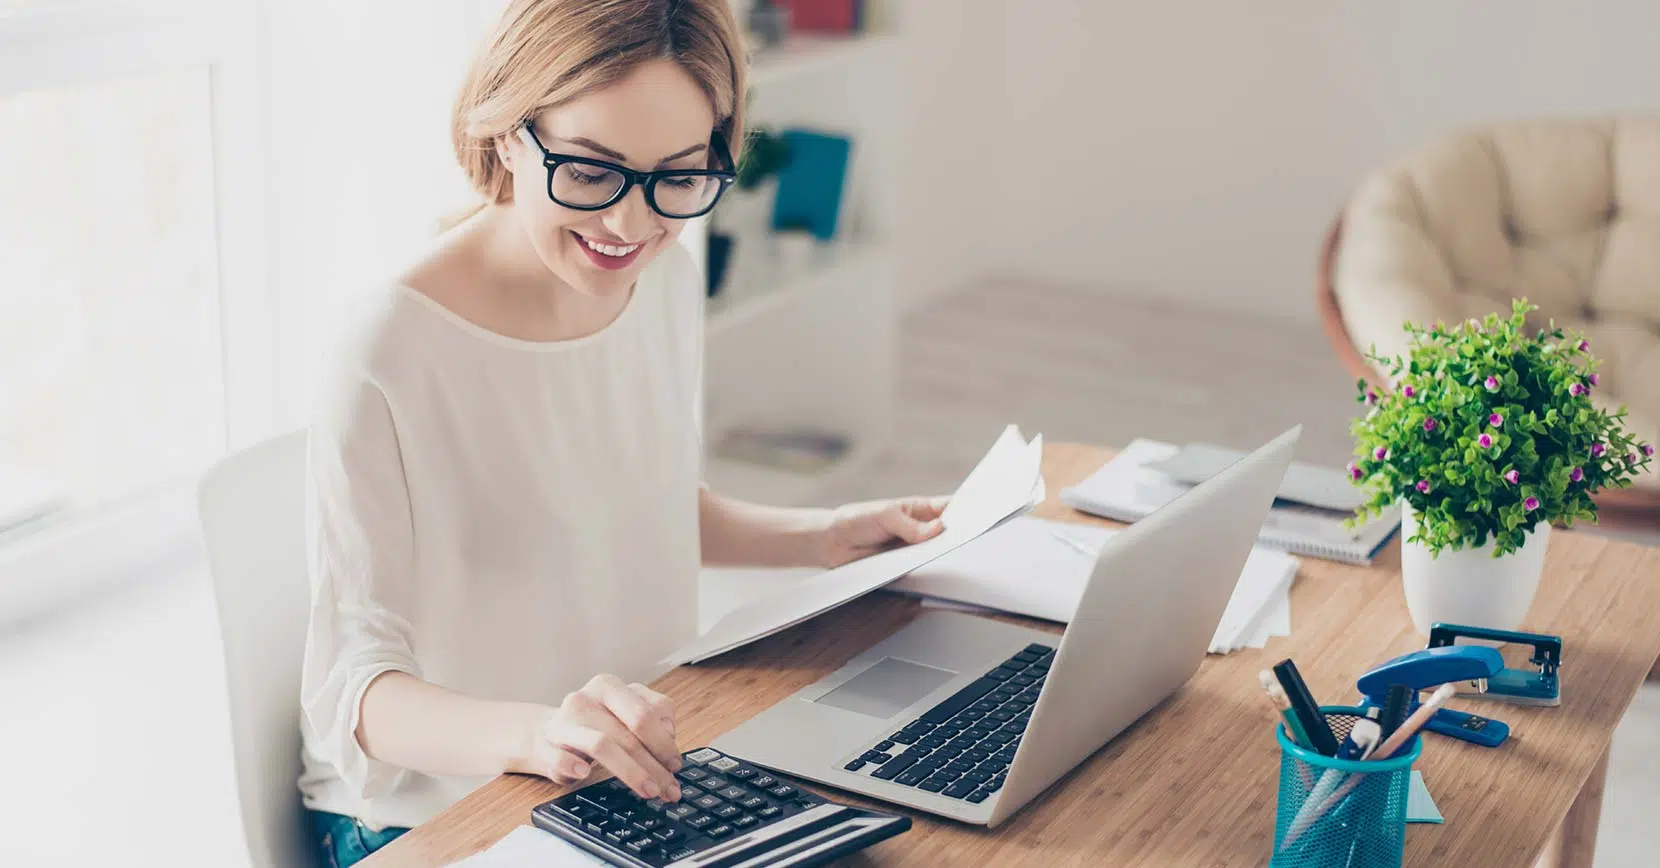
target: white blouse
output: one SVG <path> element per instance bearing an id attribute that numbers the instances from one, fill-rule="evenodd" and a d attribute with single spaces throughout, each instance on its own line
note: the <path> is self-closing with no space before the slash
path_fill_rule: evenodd
<path id="1" fill-rule="evenodd" d="M 299 783 L 307 807 L 356 817 L 372 828 L 419 825 L 487 780 L 428 776 L 369 759 L 355 739 L 361 695 L 373 677 L 394 669 L 477 698 L 555 704 L 598 672 L 646 682 L 664 670 L 656 661 L 696 635 L 703 287 L 687 250 L 674 244 L 643 272 L 624 311 L 607 328 L 586 338 L 554 342 L 519 341 L 482 329 L 407 286 L 395 286 L 375 299 L 365 320 L 344 342 L 311 428 L 308 459 L 312 602 L 302 680 L 304 772 Z"/>

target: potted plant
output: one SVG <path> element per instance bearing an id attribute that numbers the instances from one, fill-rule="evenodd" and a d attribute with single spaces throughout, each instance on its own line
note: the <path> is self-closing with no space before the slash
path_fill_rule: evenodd
<path id="1" fill-rule="evenodd" d="M 1551 325 L 1530 335 L 1525 328 L 1526 315 L 1537 308 L 1518 299 L 1508 319 L 1493 315 L 1447 327 L 1406 324 L 1410 340 L 1406 355 L 1392 358 L 1367 355 L 1395 384 L 1390 392 L 1359 382 L 1359 400 L 1371 408 L 1355 424 L 1356 460 L 1348 466 L 1352 480 L 1372 494 L 1353 522 L 1373 517 L 1399 501 L 1403 506 L 1402 575 L 1406 599 L 1416 628 L 1425 635 L 1436 621 L 1512 630 L 1520 626 L 1535 594 L 1552 525 L 1597 519 L 1594 495 L 1606 488 L 1628 487 L 1655 452 L 1624 429 L 1625 408 L 1612 412 L 1592 406 L 1591 395 L 1600 383 L 1588 340 Z"/>

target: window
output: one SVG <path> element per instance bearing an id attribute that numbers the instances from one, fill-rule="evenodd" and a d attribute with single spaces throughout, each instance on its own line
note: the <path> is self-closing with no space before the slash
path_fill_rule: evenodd
<path id="1" fill-rule="evenodd" d="M 77 583 L 137 572 L 186 550 L 196 533 L 190 493 L 195 477 L 231 445 L 269 434 L 273 342 L 264 272 L 266 160 L 261 140 L 254 0 L 0 0 L 0 621 Z M 40 506 L 58 507 L 43 519 Z"/>
<path id="2" fill-rule="evenodd" d="M 214 150 L 209 72 L 205 66 L 127 75 L 93 83 L 34 90 L 0 98 L 0 273 L 0 475 L 37 480 L 31 497 L 57 497 L 74 509 L 90 509 L 196 472 L 223 451 L 225 426 L 215 230 Z"/>

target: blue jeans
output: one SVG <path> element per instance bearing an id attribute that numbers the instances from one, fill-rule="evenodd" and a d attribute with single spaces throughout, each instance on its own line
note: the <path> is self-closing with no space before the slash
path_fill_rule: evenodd
<path id="1" fill-rule="evenodd" d="M 370 830 L 354 818 L 322 811 L 307 810 L 308 820 L 316 843 L 320 850 L 324 868 L 348 868 L 407 832 L 407 828 L 389 827 L 378 832 Z"/>

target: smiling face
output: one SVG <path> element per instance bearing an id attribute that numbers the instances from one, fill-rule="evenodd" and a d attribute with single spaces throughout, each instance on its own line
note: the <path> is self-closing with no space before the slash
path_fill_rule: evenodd
<path id="1" fill-rule="evenodd" d="M 535 134 L 551 153 L 608 161 L 640 171 L 710 168 L 709 144 L 715 121 L 713 106 L 694 80 L 675 61 L 660 59 L 643 63 L 616 84 L 542 112 L 534 120 Z M 549 198 L 547 170 L 541 153 L 517 136 L 500 140 L 498 146 L 513 177 L 513 212 L 540 261 L 558 278 L 576 291 L 595 297 L 626 293 L 642 271 L 668 244 L 674 244 L 686 221 L 664 218 L 648 207 L 642 187 L 635 185 L 621 200 L 598 212 L 564 208 Z M 571 180 L 581 183 L 581 165 L 560 168 L 577 172 Z"/>

